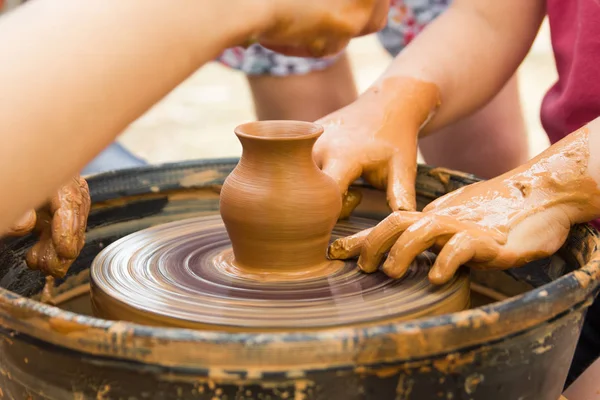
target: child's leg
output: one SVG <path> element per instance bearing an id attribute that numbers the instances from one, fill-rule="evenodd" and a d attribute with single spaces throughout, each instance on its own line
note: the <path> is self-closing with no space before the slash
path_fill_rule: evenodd
<path id="1" fill-rule="evenodd" d="M 528 157 L 528 143 L 525 125 L 520 106 L 517 80 L 514 76 L 496 97 L 486 106 L 471 116 L 425 138 L 420 141 L 420 149 L 427 163 L 436 166 L 444 167 L 472 173 L 480 177 L 488 179 L 508 171 L 527 161 Z"/>
<path id="2" fill-rule="evenodd" d="M 253 95 L 256 115 L 259 120 L 268 120 L 279 119 L 313 121 L 349 104 L 356 99 L 357 93 L 350 65 L 345 53 L 330 66 L 326 69 L 313 71 L 305 75 L 290 75 L 285 77 L 266 75 L 249 75 L 248 79 Z"/>
<path id="3" fill-rule="evenodd" d="M 334 58 L 322 59 L 288 57 L 275 53 L 258 45 L 254 45 L 245 50 L 237 49 L 227 49 L 219 59 L 225 65 L 245 72 L 252 90 L 257 118 L 261 120 L 274 119 L 288 119 L 313 121 L 350 103 L 356 99 L 357 93 L 348 59 L 344 53 Z"/>
<path id="4" fill-rule="evenodd" d="M 600 374 L 600 359 L 598 359 L 565 391 L 565 395 L 568 400 L 600 400 L 600 384 L 599 380 Z"/>
<path id="5" fill-rule="evenodd" d="M 588 387 L 589 378 L 594 377 L 597 384 L 596 390 L 600 392 L 600 359 L 600 320 L 600 295 L 588 310 L 576 349 L 567 380 L 565 387 L 569 389 L 564 393 L 569 400 L 572 393 L 577 393 L 584 388 Z M 574 400 L 579 398 L 584 399 L 586 397 L 574 397 Z M 587 370 L 589 367 L 591 372 L 595 371 L 595 375 Z M 589 399 L 596 399 L 594 396 Z M 578 378 L 582 375 L 580 381 Z M 573 388 L 569 387 L 573 384 Z"/>

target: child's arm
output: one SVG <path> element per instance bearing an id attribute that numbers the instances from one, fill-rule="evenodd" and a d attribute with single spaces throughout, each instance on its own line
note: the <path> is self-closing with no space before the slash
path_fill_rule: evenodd
<path id="1" fill-rule="evenodd" d="M 378 89 L 381 99 L 388 103 L 381 106 L 393 109 L 403 108 L 409 111 L 416 106 L 415 115 L 417 125 L 424 124 L 421 100 L 427 101 L 426 109 L 436 109 L 438 98 L 430 95 L 429 83 L 437 87 L 440 103 L 436 113 L 421 132 L 427 134 L 473 112 L 490 100 L 503 86 L 513 74 L 524 58 L 533 42 L 545 13 L 545 0 L 455 0 L 447 11 L 425 28 L 397 57 L 371 89 Z M 397 96 L 385 96 L 386 91 L 392 91 Z"/>
<path id="2" fill-rule="evenodd" d="M 394 278 L 402 277 L 416 256 L 432 246 L 440 251 L 428 277 L 433 283 L 440 284 L 447 282 L 461 265 L 473 265 L 480 269 L 501 269 L 512 268 L 554 254 L 564 242 L 572 225 L 589 221 L 600 217 L 600 117 L 584 127 L 568 136 L 525 164 L 494 179 L 467 186 L 443 196 L 427 206 L 422 213 L 410 212 L 395 212 L 371 230 L 335 241 L 330 249 L 331 258 L 347 258 L 361 254 L 357 264 L 366 272 L 374 272 L 388 250 L 388 258 L 381 267 L 384 272 Z"/>
<path id="3" fill-rule="evenodd" d="M 204 63 L 214 58 L 225 48 L 241 44 L 254 38 L 274 46 L 308 47 L 318 51 L 329 51 L 343 45 L 353 36 L 380 28 L 386 14 L 388 0 L 352 0 L 308 0 L 301 2 L 289 0 L 137 0 L 117 1 L 95 0 L 37 0 L 24 5 L 0 19 L 0 130 L 3 140 L 0 149 L 0 193 L 4 194 L 0 204 L 0 229 L 3 233 L 21 215 L 40 204 L 106 146 L 130 123 Z"/>
<path id="4" fill-rule="evenodd" d="M 532 44 L 544 15 L 544 0 L 455 0 L 447 11 L 434 21 L 402 51 L 376 83 L 350 105 L 318 121 L 325 126 L 325 133 L 315 145 L 315 158 L 324 171 L 338 183 L 343 193 L 356 178 L 362 175 L 374 187 L 387 189 L 388 202 L 392 210 L 414 210 L 416 205 L 414 190 L 417 154 L 417 138 L 419 134 L 427 134 L 471 113 L 491 99 L 514 73 Z"/>

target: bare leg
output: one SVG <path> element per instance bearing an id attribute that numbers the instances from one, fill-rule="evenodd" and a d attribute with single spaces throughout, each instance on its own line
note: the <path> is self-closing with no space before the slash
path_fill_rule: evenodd
<path id="1" fill-rule="evenodd" d="M 565 391 L 565 395 L 568 400 L 600 400 L 600 383 L 598 383 L 598 379 L 600 376 L 600 359 L 598 359 Z"/>
<path id="2" fill-rule="evenodd" d="M 424 138 L 420 141 L 420 149 L 427 163 L 435 166 L 448 168 L 471 173 L 483 178 L 491 178 L 512 169 L 528 160 L 528 143 L 525 125 L 520 104 L 517 79 L 514 75 L 500 93 L 486 106 L 471 116 L 428 137 Z"/>
<path id="3" fill-rule="evenodd" d="M 354 101 L 357 97 L 357 92 L 348 58 L 344 53 L 336 62 L 326 69 L 312 72 L 305 75 L 292 75 L 283 77 L 266 75 L 256 75 L 248 77 L 254 100 L 256 115 L 259 120 L 291 120 L 314 121 Z"/>

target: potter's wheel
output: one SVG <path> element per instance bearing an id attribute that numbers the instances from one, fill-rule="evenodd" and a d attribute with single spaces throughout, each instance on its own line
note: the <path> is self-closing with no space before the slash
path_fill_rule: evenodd
<path id="1" fill-rule="evenodd" d="M 423 253 L 401 280 L 392 280 L 382 273 L 366 274 L 361 272 L 353 261 L 331 265 L 330 274 L 285 281 L 268 281 L 238 274 L 228 262 L 231 245 L 221 218 L 217 215 L 178 221 L 157 226 L 131 234 L 110 245 L 97 256 L 91 268 L 92 300 L 95 315 L 110 319 L 123 319 L 145 324 L 208 329 L 265 330 L 310 329 L 343 326 L 369 325 L 387 320 L 403 320 L 461 310 L 469 306 L 468 275 L 463 271 L 444 286 L 433 286 L 428 282 L 427 273 L 434 260 L 433 253 Z M 375 221 L 359 218 L 338 222 L 333 232 L 332 239 L 346 236 L 375 225 Z"/>

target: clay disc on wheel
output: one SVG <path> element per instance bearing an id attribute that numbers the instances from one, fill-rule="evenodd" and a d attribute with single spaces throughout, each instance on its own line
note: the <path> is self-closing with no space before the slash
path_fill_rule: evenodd
<path id="1" fill-rule="evenodd" d="M 462 310 L 469 306 L 468 274 L 463 271 L 444 286 L 432 286 L 426 277 L 434 259 L 433 253 L 423 253 L 411 266 L 404 278 L 394 281 L 380 272 L 365 274 L 356 267 L 355 261 L 340 263 L 329 275 L 313 278 L 283 281 L 259 280 L 240 275 L 227 266 L 232 247 L 220 216 L 210 216 L 172 222 L 133 233 L 111 244 L 97 256 L 91 268 L 92 302 L 95 314 L 100 317 L 117 320 L 127 320 L 144 324 L 218 330 L 222 329 L 244 331 L 322 329 L 341 326 L 373 325 L 388 321 L 398 321 Z M 346 236 L 375 225 L 375 221 L 359 218 L 338 222 L 333 232 L 332 239 Z"/>

